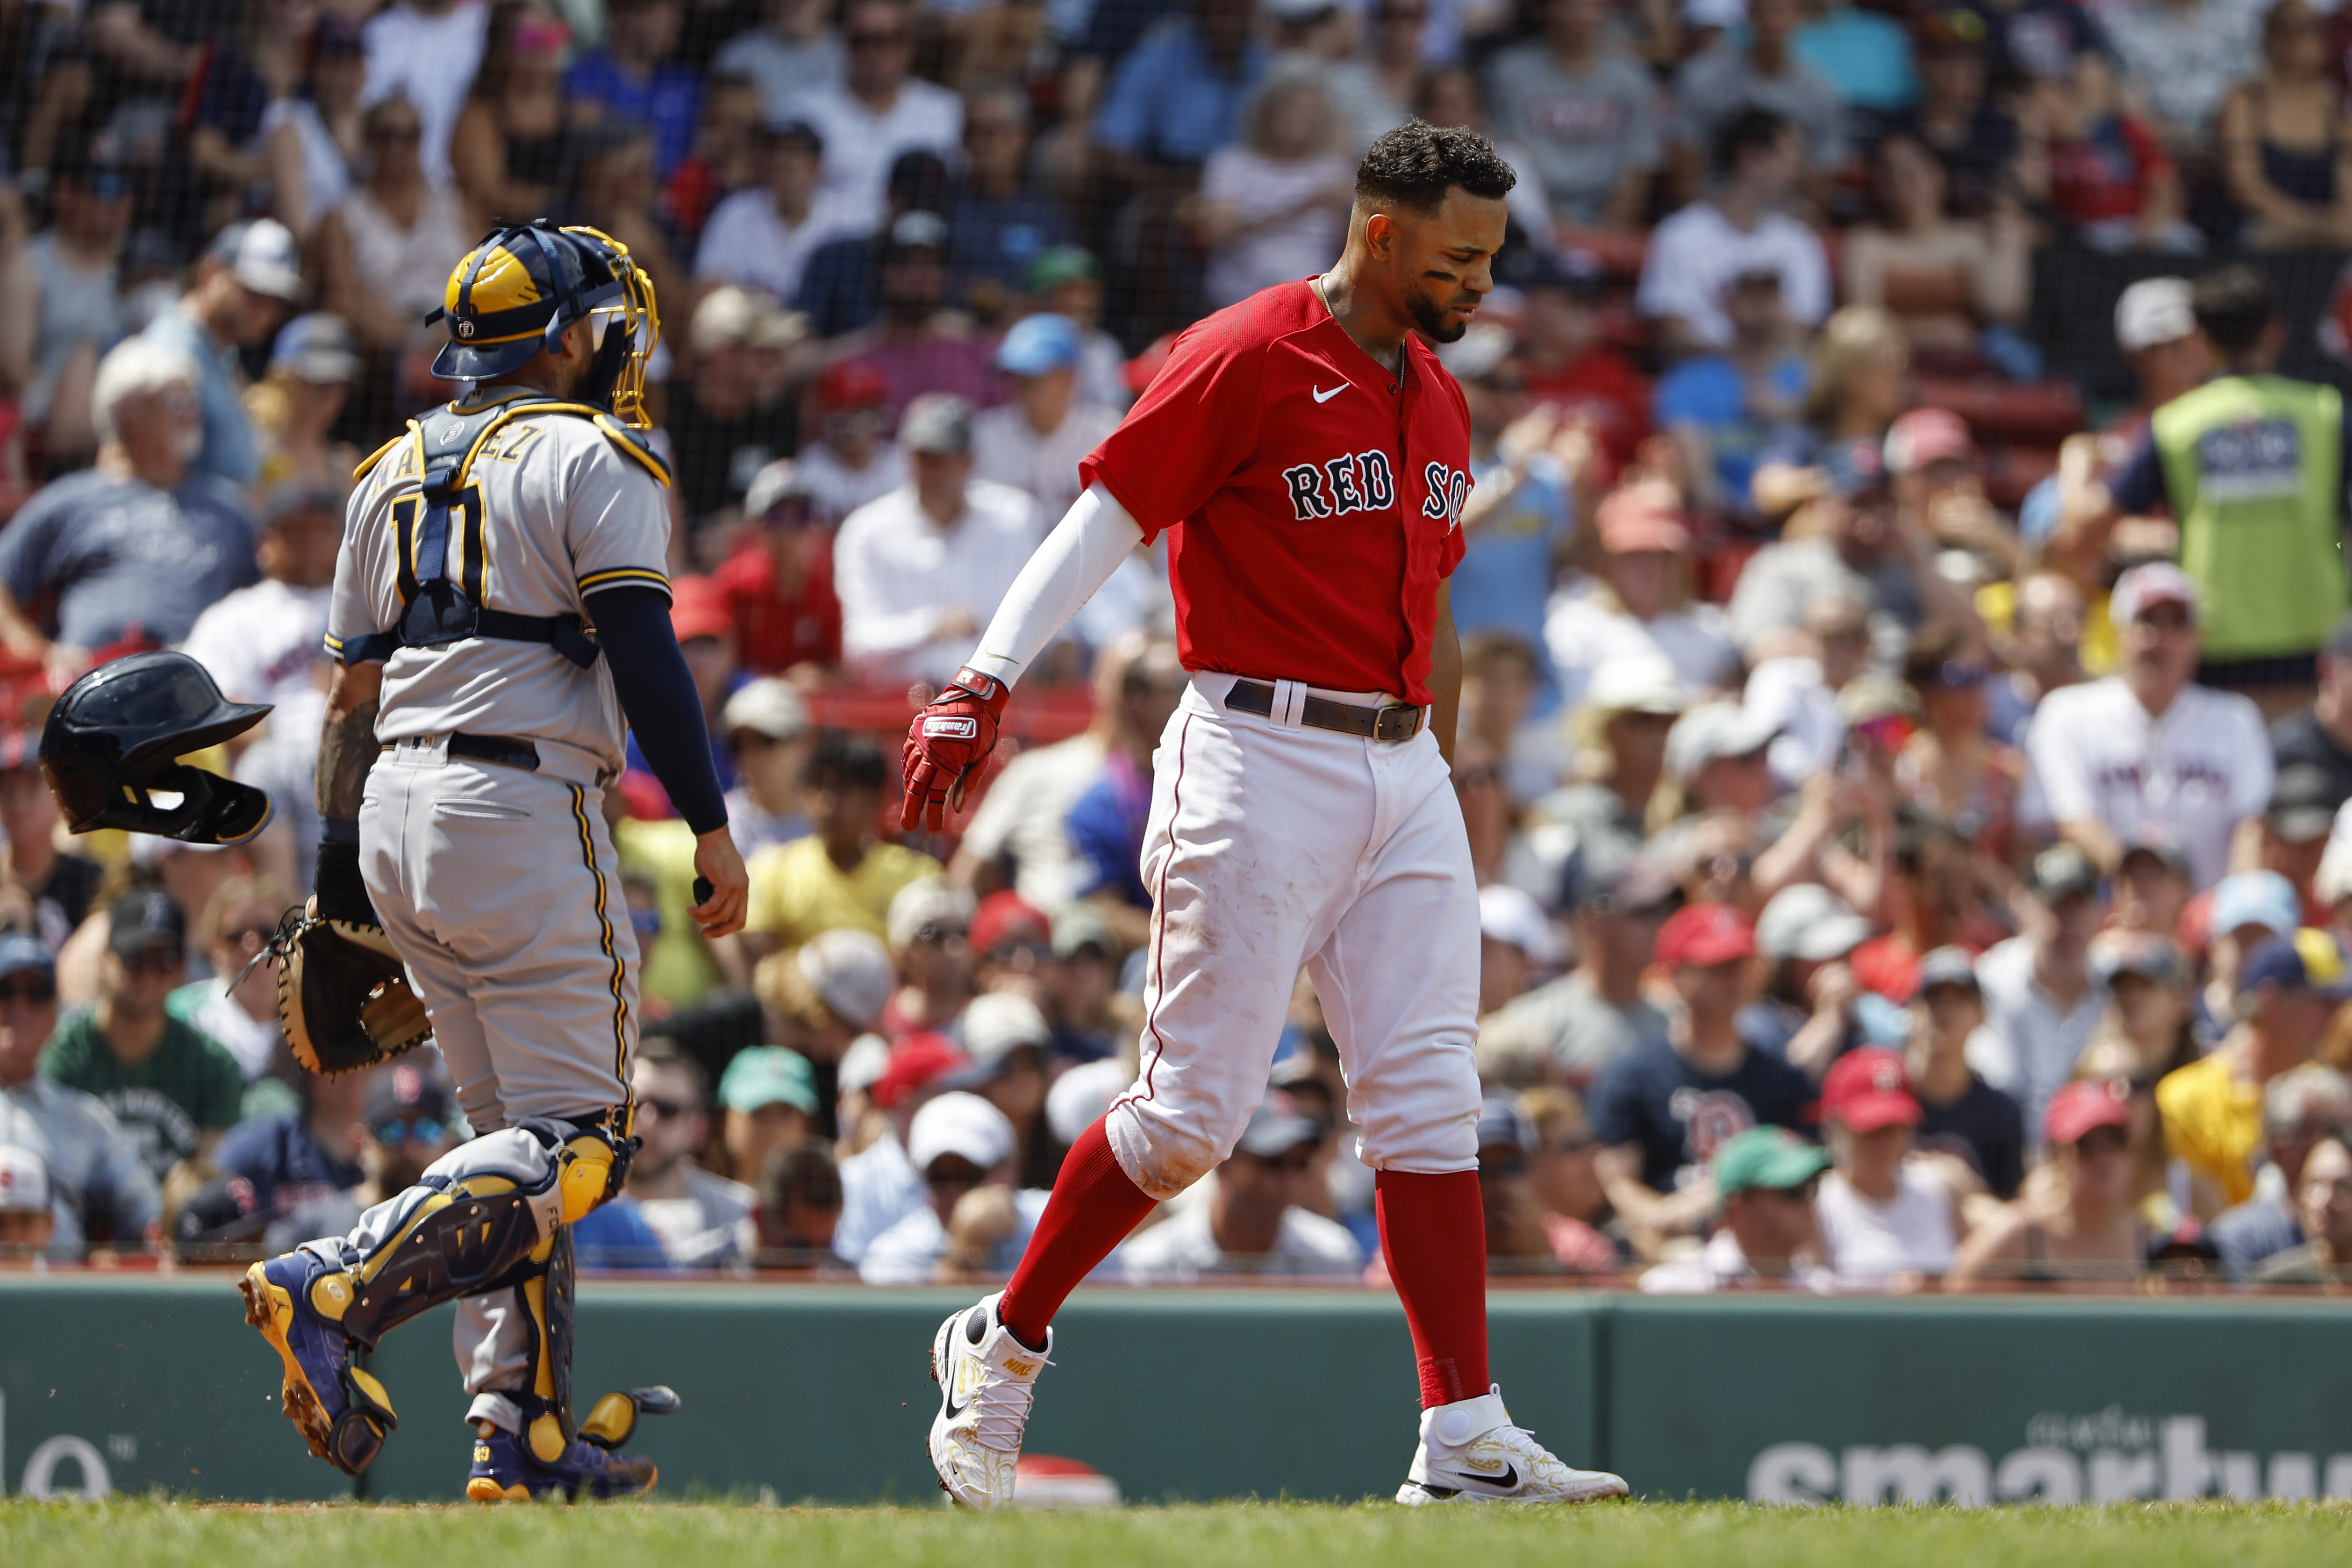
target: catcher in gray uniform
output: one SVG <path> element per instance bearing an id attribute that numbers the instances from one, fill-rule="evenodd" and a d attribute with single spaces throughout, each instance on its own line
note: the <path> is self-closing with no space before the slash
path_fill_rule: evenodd
<path id="1" fill-rule="evenodd" d="M 618 1451 L 638 1415 L 676 1406 L 666 1388 L 605 1396 L 583 1420 L 571 1405 L 572 1224 L 618 1192 L 635 1145 L 627 1083 L 636 1028 L 637 952 L 601 802 L 624 763 L 624 721 L 697 837 L 698 925 L 714 938 L 740 928 L 747 895 L 692 681 L 668 622 L 667 469 L 646 442 L 642 370 L 659 331 L 651 283 L 623 246 L 598 231 L 541 223 L 498 229 L 459 262 L 444 292 L 450 338 L 434 369 L 474 390 L 418 419 L 358 469 L 333 589 L 327 645 L 337 665 L 318 769 L 323 837 L 312 904 L 279 940 L 296 982 L 280 989 L 297 1046 L 323 1070 L 347 1069 L 419 1037 L 368 1021 L 317 1016 L 334 955 L 389 943 L 427 1017 L 476 1137 L 428 1168 L 419 1184 L 367 1211 L 357 1228 L 253 1267 L 242 1282 L 248 1318 L 283 1358 L 285 1408 L 317 1455 L 356 1475 L 375 1458 L 395 1416 L 366 1359 L 383 1332 L 447 1300 L 459 1300 L 455 1346 L 476 1432 L 467 1496 L 478 1500 L 640 1492 L 654 1483 L 652 1464 Z M 398 990 L 395 972 L 367 1000 L 375 1005 Z"/>

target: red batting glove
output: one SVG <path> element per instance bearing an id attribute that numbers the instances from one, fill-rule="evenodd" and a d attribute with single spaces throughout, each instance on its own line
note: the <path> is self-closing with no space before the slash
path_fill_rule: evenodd
<path id="1" fill-rule="evenodd" d="M 967 788 L 992 752 L 1010 689 L 1001 681 L 966 668 L 913 721 L 901 754 L 905 790 L 901 830 L 913 830 L 919 823 L 931 832 L 941 831 L 949 808 L 961 810 Z"/>

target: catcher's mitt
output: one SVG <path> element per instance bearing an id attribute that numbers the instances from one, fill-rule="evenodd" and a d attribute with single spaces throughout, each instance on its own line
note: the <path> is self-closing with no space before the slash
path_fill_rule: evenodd
<path id="1" fill-rule="evenodd" d="M 253 962 L 274 956 L 278 960 L 276 1002 L 295 1059 L 308 1070 L 328 1076 L 352 1071 L 406 1052 L 431 1037 L 431 1026 L 423 1004 L 410 986 L 403 965 L 380 926 L 316 918 L 299 906 L 285 912 L 274 939 Z"/>

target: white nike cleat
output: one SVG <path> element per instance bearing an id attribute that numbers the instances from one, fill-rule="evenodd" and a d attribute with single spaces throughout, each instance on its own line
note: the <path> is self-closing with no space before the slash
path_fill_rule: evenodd
<path id="1" fill-rule="evenodd" d="M 953 1502 L 975 1508 L 1001 1508 L 1012 1503 L 1024 1431 L 1030 1413 L 1034 1382 L 1048 1361 L 1053 1336 L 1048 1329 L 1045 1352 L 1028 1350 L 997 1318 L 1001 1292 L 949 1317 L 937 1332 L 931 1352 L 931 1373 L 941 1390 L 941 1406 L 929 1431 L 928 1451 L 941 1487 Z"/>
<path id="2" fill-rule="evenodd" d="M 1406 1480 L 1395 1497 L 1400 1505 L 1417 1506 L 1455 1501 L 1527 1504 L 1579 1503 L 1627 1496 L 1628 1485 L 1613 1473 L 1572 1469 L 1542 1447 L 1528 1431 L 1511 1424 L 1496 1384 L 1486 1395 L 1423 1411 L 1420 1443 Z"/>

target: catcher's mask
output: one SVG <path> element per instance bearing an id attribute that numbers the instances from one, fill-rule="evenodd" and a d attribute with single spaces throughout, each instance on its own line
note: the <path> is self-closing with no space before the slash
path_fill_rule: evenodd
<path id="1" fill-rule="evenodd" d="M 266 792 L 176 761 L 179 757 L 211 747 L 250 728 L 270 710 L 270 707 L 226 701 L 204 666 L 182 652 L 152 650 L 102 665 L 74 681 L 52 709 L 40 740 L 39 763 L 54 796 L 75 834 L 110 826 L 202 844 L 236 844 L 255 837 L 269 821 L 273 808 Z M 163 804 L 158 795 L 177 796 L 174 804 Z"/>
<path id="2" fill-rule="evenodd" d="M 434 360 L 434 374 L 448 379 L 485 380 L 511 374 L 558 342 L 567 327 L 585 321 L 593 366 L 582 397 L 606 407 L 633 428 L 650 428 L 643 405 L 645 367 L 659 339 L 658 315 L 653 283 L 622 243 L 590 226 L 559 226 L 543 219 L 495 230 L 458 262 L 446 284 L 444 305 L 426 318 L 428 323 L 446 320 L 451 337 Z"/>

